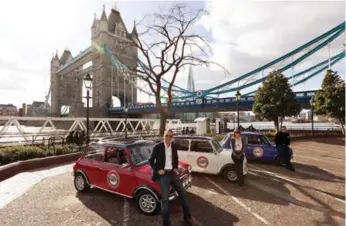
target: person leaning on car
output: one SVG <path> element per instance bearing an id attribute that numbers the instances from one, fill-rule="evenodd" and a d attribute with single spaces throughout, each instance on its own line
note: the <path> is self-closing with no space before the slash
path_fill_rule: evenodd
<path id="1" fill-rule="evenodd" d="M 244 179 L 243 170 L 244 154 L 244 150 L 246 143 L 245 139 L 242 137 L 240 132 L 239 128 L 235 128 L 233 132 L 233 135 L 231 139 L 232 147 L 233 151 L 232 152 L 232 158 L 234 163 L 235 169 L 237 176 L 238 183 L 240 187 L 244 187 Z"/>
<path id="2" fill-rule="evenodd" d="M 171 184 L 178 194 L 183 211 L 184 217 L 184 225 L 189 226 L 195 225 L 192 217 L 191 216 L 190 209 L 187 202 L 185 191 L 178 177 L 179 173 L 178 166 L 178 154 L 176 145 L 172 143 L 173 135 L 173 130 L 167 130 L 164 134 L 164 142 L 159 143 L 154 146 L 153 151 L 149 159 L 149 162 L 153 170 L 153 175 L 152 177 L 153 181 L 159 181 L 161 190 L 161 201 L 163 220 L 163 226 L 170 226 L 169 199 L 169 192 L 170 186 Z"/>
<path id="3" fill-rule="evenodd" d="M 282 126 L 280 131 L 275 135 L 275 143 L 278 150 L 285 162 L 285 167 L 290 170 L 292 171 L 296 171 L 295 170 L 290 162 L 291 158 L 289 151 L 290 139 L 290 135 L 287 131 L 285 126 Z"/>

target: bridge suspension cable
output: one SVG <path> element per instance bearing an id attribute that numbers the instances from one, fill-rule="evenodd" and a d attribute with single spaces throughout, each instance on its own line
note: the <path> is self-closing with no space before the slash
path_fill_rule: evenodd
<path id="1" fill-rule="evenodd" d="M 302 61 L 325 46 L 329 43 L 334 40 L 344 32 L 344 28 L 346 28 L 344 27 L 341 29 L 340 29 L 334 34 L 326 40 L 322 42 L 318 45 L 306 53 L 287 65 L 278 70 L 282 72 L 288 69 Z M 240 90 L 254 85 L 259 83 L 265 80 L 266 77 L 254 81 L 246 85 L 239 87 Z M 214 95 L 226 93 L 238 90 L 238 88 L 233 88 L 231 89 L 224 90 L 222 91 L 210 92 L 207 94 L 212 94 Z M 189 98 L 192 96 L 184 96 L 186 97 L 182 97 L 181 99 Z M 237 79 L 235 79 L 231 81 L 233 81 L 237 80 L 238 82 L 241 80 Z"/>
<path id="2" fill-rule="evenodd" d="M 329 36 L 334 33 L 338 33 L 337 37 L 338 36 L 344 31 L 345 27 L 345 21 L 337 26 L 328 31 L 312 40 L 301 46 L 278 58 L 260 67 L 245 74 L 225 83 L 219 85 L 207 90 L 205 90 L 206 93 L 210 93 L 215 90 L 217 90 L 223 87 L 234 83 L 250 76 L 255 73 L 259 72 L 274 65 L 279 62 L 294 55 L 307 47 L 312 45 L 320 40 L 325 38 Z M 296 61 L 297 64 L 301 61 Z M 294 65 L 296 64 L 292 64 L 290 65 Z"/>
<path id="3" fill-rule="evenodd" d="M 343 52 L 332 58 L 331 59 L 330 66 L 329 65 L 329 60 L 324 61 L 310 68 L 288 78 L 288 79 L 292 79 L 293 77 L 298 76 L 303 74 L 304 76 L 304 78 L 292 84 L 291 87 L 293 87 L 302 83 L 305 82 L 313 77 L 329 68 L 329 67 L 337 63 L 339 61 L 345 57 L 345 51 L 343 51 Z M 322 65 L 326 65 L 325 66 L 313 73 L 305 77 L 305 73 L 312 70 L 313 69 L 317 68 Z M 255 93 L 257 91 L 254 91 L 244 94 L 244 96 L 247 96 Z"/>
<path id="4" fill-rule="evenodd" d="M 152 93 L 140 87 L 136 84 L 132 80 L 129 75 L 134 74 L 136 73 L 132 71 L 125 65 L 115 56 L 112 54 L 108 46 L 106 45 L 104 45 L 105 52 L 110 59 L 111 59 L 112 67 L 117 69 L 122 72 L 119 75 L 124 77 L 124 79 L 128 80 L 130 84 L 142 92 L 148 95 L 148 96 L 152 96 Z M 164 90 L 162 91 L 167 91 L 168 88 L 163 86 L 161 87 Z M 168 98 L 162 95 L 159 97 L 166 100 Z M 186 92 L 184 91 L 174 90 L 173 88 L 173 91 L 180 92 Z M 153 87 L 157 85 L 152 83 Z M 188 91 L 189 93 L 193 93 L 194 92 Z M 174 95 L 177 96 L 179 95 Z"/>

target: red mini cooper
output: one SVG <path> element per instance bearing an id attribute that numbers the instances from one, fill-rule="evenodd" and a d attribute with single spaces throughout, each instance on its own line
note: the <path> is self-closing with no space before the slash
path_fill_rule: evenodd
<path id="1" fill-rule="evenodd" d="M 97 142 L 91 142 L 73 168 L 74 184 L 78 192 L 83 192 L 91 188 L 98 188 L 115 194 L 124 196 L 135 200 L 140 211 L 147 215 L 152 215 L 156 213 L 160 206 L 160 185 L 152 180 L 152 169 L 148 162 L 150 155 L 155 144 L 153 141 L 141 140 L 131 140 L 121 141 L 114 139 L 104 139 Z M 180 178 L 185 189 L 191 188 L 191 165 L 179 161 L 180 174 Z M 172 200 L 179 195 L 171 188 L 169 200 Z"/>

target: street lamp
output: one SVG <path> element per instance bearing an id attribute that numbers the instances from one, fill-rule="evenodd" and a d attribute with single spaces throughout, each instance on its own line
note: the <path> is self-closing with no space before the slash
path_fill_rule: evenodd
<path id="1" fill-rule="evenodd" d="M 90 75 L 91 74 L 87 74 L 84 79 L 84 84 L 87 91 L 87 95 L 86 97 L 87 101 L 87 105 L 86 122 L 87 125 L 86 126 L 87 131 L 86 132 L 86 144 L 89 144 L 90 140 L 89 135 L 89 108 L 90 110 L 89 103 L 90 95 L 90 91 L 92 88 L 92 79 Z"/>
<path id="2" fill-rule="evenodd" d="M 314 107 L 315 103 L 314 96 L 312 96 L 310 100 L 311 111 L 311 115 L 312 129 L 312 136 L 314 136 Z"/>
<path id="3" fill-rule="evenodd" d="M 237 91 L 235 97 L 236 95 L 237 105 L 237 126 L 239 130 L 239 125 L 240 127 L 239 122 L 239 103 L 241 95 L 242 94 L 238 91 L 240 90 Z"/>
<path id="4" fill-rule="evenodd" d="M 129 105 L 125 104 L 123 109 L 125 113 L 125 140 L 127 137 L 127 118 L 128 106 Z"/>

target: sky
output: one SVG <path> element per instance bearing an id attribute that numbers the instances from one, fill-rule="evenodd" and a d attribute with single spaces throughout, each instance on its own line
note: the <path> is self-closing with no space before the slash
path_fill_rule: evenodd
<path id="1" fill-rule="evenodd" d="M 207 1 L 194 1 L 186 2 L 193 9 L 205 7 L 210 13 L 197 22 L 196 28 L 199 33 L 209 36 L 212 53 L 209 59 L 226 67 L 229 74 L 225 74 L 220 68 L 213 67 L 209 68 L 201 67 L 193 69 L 196 89 L 207 89 L 248 72 L 284 54 L 305 43 L 339 24 L 345 20 L 345 1 L 260 1 L 238 0 L 209 0 Z M 104 3 L 108 14 L 114 2 L 113 0 L 62 0 L 58 1 L 46 0 L 0 1 L 0 104 L 11 103 L 19 107 L 24 103 L 31 103 L 35 101 L 44 101 L 50 82 L 50 61 L 53 54 L 57 51 L 60 57 L 65 49 L 69 49 L 74 56 L 91 45 L 91 27 L 95 12 L 100 17 Z M 163 1 L 147 1 L 141 0 L 133 1 L 116 1 L 128 30 L 132 30 L 134 20 L 138 21 L 146 15 L 159 11 L 161 7 L 169 6 L 173 2 Z M 329 57 L 328 48 L 324 48 L 294 68 L 287 71 L 287 75 L 301 70 Z M 296 91 L 319 88 L 323 77 L 323 73 L 293 89 Z M 330 45 L 331 56 L 343 50 L 344 35 Z M 185 89 L 187 84 L 187 70 L 178 75 L 177 84 Z M 344 79 L 345 61 L 341 61 L 331 69 L 337 70 Z M 146 97 L 142 97 L 141 102 L 151 101 Z M 260 78 L 261 73 L 255 76 L 250 79 Z M 255 86 L 243 92 L 255 90 Z M 234 95 L 232 92 L 226 95 Z"/>

